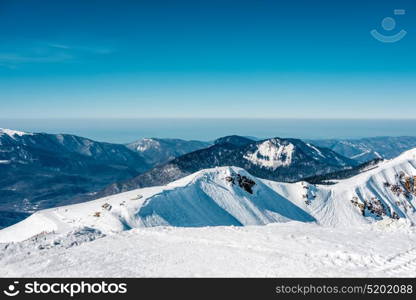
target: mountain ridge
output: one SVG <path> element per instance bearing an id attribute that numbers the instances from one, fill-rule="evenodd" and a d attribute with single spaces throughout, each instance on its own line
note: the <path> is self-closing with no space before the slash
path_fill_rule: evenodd
<path id="1" fill-rule="evenodd" d="M 0 216 L 7 217 L 12 212 L 19 213 L 29 213 L 42 208 L 72 203 L 83 200 L 76 197 L 94 192 L 115 181 L 127 179 L 136 176 L 148 168 L 146 164 L 142 158 L 122 145 L 98 142 L 85 138 L 66 134 L 26 133 L 12 130 L 0 129 L 0 171 L 2 175 L 0 179 Z"/>
<path id="2" fill-rule="evenodd" d="M 193 140 L 174 139 L 158 138 L 142 138 L 132 143 L 126 144 L 127 148 L 134 151 L 139 153 L 145 160 L 148 165 L 156 166 L 167 162 L 177 157 L 212 145 L 210 142 L 206 142 Z"/>
<path id="3" fill-rule="evenodd" d="M 344 156 L 362 163 L 378 158 L 391 159 L 399 155 L 403 152 L 416 147 L 416 137 L 412 136 L 400 136 L 396 137 L 386 136 L 380 136 L 376 137 L 372 137 L 357 139 L 336 139 L 306 140 L 312 144 L 328 148 Z"/>
<path id="4" fill-rule="evenodd" d="M 260 141 L 255 141 L 241 146 L 237 146 L 231 143 L 217 143 L 210 147 L 192 152 L 176 158 L 164 165 L 156 167 L 130 180 L 113 184 L 98 193 L 98 196 L 104 196 L 126 191 L 140 187 L 163 185 L 200 170 L 214 167 L 227 166 L 234 166 L 243 168 L 253 175 L 262 178 L 284 181 L 296 181 L 313 174 L 322 174 L 354 166 L 355 162 L 343 157 L 328 149 L 319 148 L 305 143 L 298 139 L 283 139 L 276 138 Z"/>
<path id="5" fill-rule="evenodd" d="M 416 149 L 406 152 L 393 160 L 381 162 L 380 166 L 330 186 L 310 184 L 306 182 L 284 183 L 261 179 L 253 176 L 243 169 L 236 167 L 221 167 L 202 170 L 164 186 L 139 189 L 83 203 L 39 211 L 23 221 L 0 231 L 0 242 L 21 241 L 45 232 L 64 233 L 82 227 L 94 228 L 105 234 L 124 231 L 132 228 L 162 226 L 191 227 L 232 225 L 236 226 L 257 225 L 295 221 L 306 223 L 316 223 L 322 226 L 356 228 L 383 220 L 403 219 L 404 223 L 408 225 L 416 224 Z M 249 183 L 249 190 L 243 182 Z"/>

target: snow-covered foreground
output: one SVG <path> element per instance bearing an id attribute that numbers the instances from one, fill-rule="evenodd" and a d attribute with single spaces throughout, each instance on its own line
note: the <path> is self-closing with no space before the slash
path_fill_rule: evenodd
<path id="1" fill-rule="evenodd" d="M 411 150 L 392 160 L 381 163 L 378 167 L 333 185 L 313 185 L 305 182 L 291 183 L 281 183 L 256 178 L 241 168 L 225 167 L 203 170 L 164 186 L 139 189 L 84 203 L 39 211 L 20 223 L 0 231 L 0 243 L 23 241 L 35 235 L 47 232 L 64 233 L 82 227 L 89 227 L 97 229 L 104 233 L 120 232 L 134 228 L 161 226 L 192 227 L 215 226 L 236 226 L 259 225 L 292 221 L 299 221 L 307 223 L 315 222 L 322 225 L 336 227 L 361 226 L 384 219 L 404 219 L 416 224 L 416 150 Z"/>
<path id="2" fill-rule="evenodd" d="M 39 211 L 20 223 L 0 231 L 0 272 L 0 276 L 142 276 L 168 277 L 197 276 L 247 276 L 416 276 L 416 150 L 411 150 L 392 160 L 381 163 L 376 168 L 332 185 L 313 185 L 305 182 L 281 183 L 256 178 L 241 168 L 225 167 L 203 170 L 164 186 L 140 189 L 84 203 Z"/>
<path id="3" fill-rule="evenodd" d="M 416 236 L 414 228 L 406 226 L 404 221 L 386 220 L 359 228 L 333 228 L 299 222 L 277 223 L 263 226 L 182 228 L 170 227 L 138 228 L 112 235 L 104 236 L 93 230 L 68 234 L 64 237 L 56 235 L 48 235 L 16 244 L 0 245 L 0 277 L 36 276 L 67 277 L 75 276 L 156 277 L 317 277 L 335 276 L 364 277 L 380 276 L 385 277 L 416 277 Z"/>

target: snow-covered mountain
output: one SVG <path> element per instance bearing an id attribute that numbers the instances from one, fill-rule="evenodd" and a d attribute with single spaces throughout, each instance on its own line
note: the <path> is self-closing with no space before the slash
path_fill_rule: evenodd
<path id="1" fill-rule="evenodd" d="M 241 168 L 233 167 L 222 167 L 200 171 L 164 186 L 139 189 L 103 198 L 89 202 L 39 211 L 20 223 L 0 231 L 0 242 L 20 241 L 47 232 L 58 232 L 62 233 L 84 227 L 93 228 L 107 234 L 140 227 L 167 226 L 193 227 L 229 225 L 239 226 L 252 225 L 262 225 L 270 223 L 294 221 L 305 222 L 315 222 L 321 225 L 337 227 L 353 227 L 360 226 L 384 219 L 404 219 L 409 224 L 416 224 L 416 149 L 407 152 L 395 159 L 383 162 L 375 168 L 351 178 L 340 181 L 333 185 L 315 185 L 304 182 L 290 183 L 283 183 L 256 178 Z"/>
<path id="2" fill-rule="evenodd" d="M 208 147 L 212 144 L 208 142 L 198 141 L 190 141 L 178 139 L 145 138 L 126 145 L 128 148 L 139 153 L 144 158 L 148 165 L 154 166 L 158 165 L 163 164 L 175 158 L 188 153 L 201 149 Z"/>
<path id="3" fill-rule="evenodd" d="M 169 139 L 144 139 L 127 146 L 123 145 L 97 142 L 89 139 L 71 135 L 61 134 L 29 133 L 7 129 L 0 129 L 0 208 L 0 228 L 10 225 L 37 210 L 69 204 L 77 203 L 147 186 L 161 186 L 199 171 L 213 167 L 230 166 L 240 167 L 248 171 L 250 175 L 271 180 L 291 182 L 307 178 L 309 182 L 317 183 L 329 179 L 344 179 L 384 164 L 384 162 L 365 164 L 357 167 L 355 162 L 337 154 L 333 151 L 294 139 L 274 139 L 255 141 L 245 137 L 231 136 L 218 139 L 209 147 L 210 143 Z M 174 158 L 170 161 L 147 171 L 154 164 Z M 411 140 L 406 143 L 402 141 L 397 148 L 408 147 Z M 315 180 L 310 180 L 313 175 Z M 107 186 L 104 190 L 97 191 Z"/>
<path id="4" fill-rule="evenodd" d="M 0 231 L 0 243 L 9 240 L 22 240 L 43 232 L 64 232 L 79 227 L 93 227 L 105 233 L 121 231 L 137 227 L 148 227 L 162 225 L 189 227 L 228 225 L 240 226 L 245 225 L 263 225 L 268 223 L 295 220 L 307 222 L 315 221 L 313 217 L 286 199 L 281 197 L 259 179 L 254 178 L 242 169 L 233 167 L 222 167 L 224 168 L 210 169 L 201 171 L 164 186 L 140 189 L 80 204 L 49 209 L 37 212 L 22 222 Z"/>
<path id="5" fill-rule="evenodd" d="M 19 216 L 18 212 L 32 212 L 38 209 L 46 208 L 82 200 L 75 197 L 98 190 L 115 181 L 131 178 L 148 169 L 149 167 L 142 157 L 135 152 L 122 145 L 98 142 L 85 138 L 64 134 L 28 133 L 0 128 L 0 219 L 13 221 L 10 216 Z"/>
<path id="6" fill-rule="evenodd" d="M 0 129 L 0 171 L 2 175 L 0 179 L 0 216 L 3 220 L 0 228 L 17 221 L 27 213 L 31 213 L 38 210 L 61 205 L 82 202 L 106 195 L 143 186 L 162 185 L 200 170 L 217 166 L 235 165 L 243 167 L 250 171 L 255 170 L 266 171 L 263 175 L 258 172 L 254 174 L 267 178 L 276 179 L 267 173 L 276 172 L 273 165 L 269 166 L 268 158 L 260 158 L 265 149 L 261 148 L 257 153 L 251 153 L 249 148 L 243 152 L 234 151 L 240 148 L 244 148 L 255 142 L 245 137 L 231 136 L 216 140 L 214 147 L 192 152 L 188 155 L 180 155 L 198 149 L 208 147 L 210 143 L 195 141 L 187 141 L 171 139 L 146 139 L 127 145 L 104 143 L 85 138 L 67 134 L 29 133 L 7 129 Z M 323 172 L 339 170 L 323 164 L 315 163 L 307 174 L 315 175 L 314 171 Z M 178 156 L 177 163 L 167 163 L 148 172 L 154 165 Z M 282 157 L 269 158 L 275 162 L 284 160 L 285 153 L 281 153 Z M 299 167 L 296 163 L 290 166 L 284 163 L 282 168 Z M 109 184 L 110 188 L 101 193 L 95 194 Z M 140 184 L 136 185 L 136 179 L 140 177 Z M 229 157 L 224 157 L 223 153 L 229 153 Z M 120 184 L 112 184 L 116 182 L 124 182 Z"/>
<path id="7" fill-rule="evenodd" d="M 297 139 L 286 139 L 276 138 L 260 141 L 252 141 L 248 143 L 235 143 L 236 139 L 232 138 L 235 142 L 231 143 L 227 140 L 223 143 L 217 143 L 213 146 L 183 155 L 163 165 L 154 168 L 132 179 L 111 185 L 98 194 L 104 196 L 126 191 L 141 187 L 163 185 L 203 169 L 221 166 L 235 166 L 243 168 L 253 175 L 262 178 L 280 181 L 291 182 L 315 175 L 324 174 L 352 167 L 357 163 L 328 149 L 316 147 Z"/>
<path id="8" fill-rule="evenodd" d="M 391 159 L 399 155 L 403 152 L 416 147 L 416 137 L 401 136 L 403 137 L 374 137 L 358 139 L 340 139 L 318 140 L 313 140 L 307 141 L 313 144 L 322 147 L 328 148 L 344 156 L 362 163 L 378 158 L 387 159 Z"/>

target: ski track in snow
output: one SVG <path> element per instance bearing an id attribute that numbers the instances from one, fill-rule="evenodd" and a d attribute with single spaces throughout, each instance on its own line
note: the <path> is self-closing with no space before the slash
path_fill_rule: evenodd
<path id="1" fill-rule="evenodd" d="M 390 258 L 386 260 L 388 261 L 383 265 L 380 268 L 381 271 L 390 276 L 394 276 L 398 274 L 407 274 L 412 277 L 416 277 L 416 247 L 409 250 L 401 253 L 399 253 L 394 255 Z"/>

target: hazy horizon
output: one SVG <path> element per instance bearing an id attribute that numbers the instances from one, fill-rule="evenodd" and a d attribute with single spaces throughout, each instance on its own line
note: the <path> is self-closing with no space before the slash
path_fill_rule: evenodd
<path id="1" fill-rule="evenodd" d="M 99 141 L 118 143 L 128 143 L 144 137 L 171 138 L 177 138 L 189 140 L 202 140 L 209 141 L 220 137 L 234 134 L 262 138 L 279 137 L 309 139 L 323 139 L 360 138 L 382 136 L 415 136 L 416 119 L 397 120 L 391 119 L 274 119 L 210 118 L 199 119 L 195 118 L 131 119 L 105 119 L 101 118 L 89 119 L 76 118 L 72 119 L 0 119 L 0 128 L 4 128 L 32 132 L 61 133 L 73 134 Z"/>
<path id="2" fill-rule="evenodd" d="M 377 1 L 376 5 L 348 2 L 298 0 L 294 1 L 193 1 L 187 0 L 169 1 L 157 0 L 149 2 L 108 0 L 97 3 L 82 0 L 64 1 L 45 0 L 40 6 L 36 0 L 20 1 L 5 0 L 0 2 L 0 126 L 25 131 L 75 134 L 101 141 L 125 143 L 144 137 L 152 137 L 209 140 L 232 134 L 260 137 L 331 138 L 413 135 L 416 87 L 416 43 L 413 37 L 416 30 L 416 20 L 411 17 L 416 5 L 412 0 Z M 385 34 L 394 34 L 403 29 L 409 34 L 397 43 L 382 43 L 369 34 L 374 28 Z M 394 17 L 396 27 L 387 33 L 381 21 Z M 394 9 L 402 9 L 405 14 L 395 15 Z"/>

